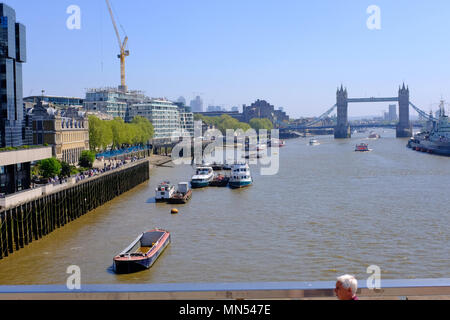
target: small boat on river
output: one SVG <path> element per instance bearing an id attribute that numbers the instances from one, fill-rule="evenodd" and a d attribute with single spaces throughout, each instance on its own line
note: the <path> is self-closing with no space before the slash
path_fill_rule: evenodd
<path id="1" fill-rule="evenodd" d="M 124 250 L 113 258 L 113 268 L 116 273 L 130 273 L 150 268 L 154 263 L 170 242 L 170 234 L 168 231 L 158 228 L 145 232 L 140 235 Z"/>
<path id="2" fill-rule="evenodd" d="M 373 131 L 371 132 L 370 133 L 368 137 L 370 139 L 379 139 L 380 137 L 381 136 L 377 133 Z"/>
<path id="3" fill-rule="evenodd" d="M 210 186 L 221 187 L 225 187 L 228 185 L 230 178 L 229 176 L 224 176 L 226 175 L 219 174 L 211 181 Z"/>
<path id="4" fill-rule="evenodd" d="M 166 181 L 161 183 L 160 183 L 156 189 L 155 190 L 155 200 L 158 202 L 168 201 L 170 198 L 175 192 L 175 186 L 170 183 L 171 182 Z"/>
<path id="5" fill-rule="evenodd" d="M 361 143 L 356 145 L 355 150 L 357 152 L 368 152 L 373 150 L 371 149 L 369 149 L 367 144 L 363 143 Z"/>
<path id="6" fill-rule="evenodd" d="M 168 203 L 173 204 L 182 204 L 186 203 L 191 199 L 192 195 L 192 191 L 189 187 L 189 183 L 187 182 L 181 182 L 178 184 L 178 188 L 176 192 L 172 195 L 168 201 Z"/>

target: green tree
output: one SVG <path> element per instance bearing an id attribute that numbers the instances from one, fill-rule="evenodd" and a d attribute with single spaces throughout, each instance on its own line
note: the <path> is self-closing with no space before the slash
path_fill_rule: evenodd
<path id="1" fill-rule="evenodd" d="M 62 177 L 70 177 L 71 173 L 71 166 L 66 162 L 62 161 L 61 164 L 61 169 L 60 173 Z"/>
<path id="2" fill-rule="evenodd" d="M 89 137 L 90 149 L 94 151 L 97 150 L 105 150 L 108 146 L 112 144 L 113 140 L 113 136 L 110 121 L 101 120 L 95 116 L 91 115 L 89 118 Z"/>
<path id="3" fill-rule="evenodd" d="M 84 168 L 92 168 L 93 165 L 95 160 L 95 152 L 87 150 L 83 150 L 81 155 L 79 159 L 79 165 Z"/>
<path id="4" fill-rule="evenodd" d="M 265 118 L 252 118 L 249 123 L 251 127 L 257 131 L 262 129 L 271 130 L 273 129 L 273 125 L 271 121 L 269 119 Z"/>
<path id="5" fill-rule="evenodd" d="M 53 177 L 60 174 L 61 170 L 61 163 L 55 158 L 48 158 L 50 159 L 46 159 L 39 161 L 39 172 L 42 177 L 47 178 Z"/>
<path id="6" fill-rule="evenodd" d="M 230 116 L 225 114 L 226 115 L 222 115 L 219 117 L 209 117 L 198 115 L 197 114 L 197 119 L 201 120 L 202 121 L 208 125 L 213 125 L 224 134 L 226 134 L 226 129 L 230 129 L 234 130 L 241 129 L 245 131 L 251 128 L 249 124 L 242 122 L 241 122 L 234 118 Z"/>
<path id="7" fill-rule="evenodd" d="M 151 122 L 146 118 L 139 116 L 137 116 L 133 119 L 131 124 L 138 125 L 136 126 L 140 129 L 136 131 L 138 136 L 139 136 L 138 143 L 145 144 L 153 137 L 154 133 L 154 128 Z"/>

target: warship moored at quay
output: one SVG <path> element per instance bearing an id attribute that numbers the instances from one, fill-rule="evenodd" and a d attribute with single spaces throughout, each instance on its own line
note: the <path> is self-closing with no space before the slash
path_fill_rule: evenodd
<path id="1" fill-rule="evenodd" d="M 450 156 L 450 125 L 447 114 L 445 114 L 444 103 L 442 100 L 441 102 L 439 118 L 437 121 L 433 121 L 431 130 L 429 130 L 417 133 L 415 136 L 408 141 L 407 147 L 412 148 L 413 150 L 436 154 L 441 155 Z"/>

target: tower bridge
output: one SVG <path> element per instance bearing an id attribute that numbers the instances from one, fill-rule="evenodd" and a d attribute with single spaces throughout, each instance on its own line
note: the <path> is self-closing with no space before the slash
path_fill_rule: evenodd
<path id="1" fill-rule="evenodd" d="M 394 97 L 381 97 L 359 98 L 349 98 L 348 95 L 347 89 L 342 86 L 336 90 L 336 104 L 314 120 L 301 126 L 290 126 L 285 129 L 291 130 L 300 129 L 327 128 L 327 126 L 319 127 L 314 126 L 326 118 L 336 109 L 337 111 L 337 117 L 336 126 L 334 126 L 334 136 L 336 139 L 351 138 L 351 130 L 348 118 L 348 104 L 353 103 L 391 102 L 397 102 L 399 110 L 399 121 L 395 128 L 397 138 L 412 137 L 412 126 L 409 117 L 409 108 L 410 106 L 423 117 L 429 120 L 435 120 L 432 115 L 429 115 L 425 112 L 410 102 L 409 87 L 404 84 L 400 88 L 399 86 L 398 95 Z"/>

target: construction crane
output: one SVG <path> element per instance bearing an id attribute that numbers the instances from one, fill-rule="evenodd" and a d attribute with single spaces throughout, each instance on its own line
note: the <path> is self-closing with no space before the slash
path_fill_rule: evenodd
<path id="1" fill-rule="evenodd" d="M 109 0 L 105 0 L 107 5 L 115 31 L 118 41 L 120 50 L 120 54 L 118 56 L 119 60 L 120 58 L 121 74 L 121 85 L 119 86 L 119 90 L 123 92 L 127 92 L 127 88 L 125 80 L 125 57 L 130 55 L 129 50 L 126 49 L 128 38 L 125 34 L 125 37 L 123 43 L 122 42 L 120 36 L 114 17 L 111 6 Z"/>

